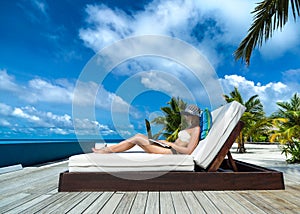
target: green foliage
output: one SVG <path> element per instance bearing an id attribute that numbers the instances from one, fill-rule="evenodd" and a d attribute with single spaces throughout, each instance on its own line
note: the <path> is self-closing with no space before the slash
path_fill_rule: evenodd
<path id="1" fill-rule="evenodd" d="M 242 41 L 237 49 L 234 54 L 236 60 L 241 59 L 246 62 L 247 65 L 249 65 L 251 56 L 253 49 L 257 46 L 262 46 L 263 42 L 268 40 L 272 37 L 274 30 L 279 29 L 281 30 L 288 20 L 289 14 L 289 9 L 292 9 L 293 18 L 296 20 L 297 16 L 300 16 L 300 0 L 263 0 L 257 5 L 252 13 L 255 14 L 253 22 L 250 28 L 246 37 Z"/>
<path id="2" fill-rule="evenodd" d="M 251 137 L 259 136 L 265 134 L 266 134 L 267 131 L 269 126 L 268 120 L 265 116 L 265 114 L 263 110 L 263 105 L 262 105 L 260 100 L 257 95 L 250 97 L 245 103 L 237 87 L 235 87 L 233 91 L 228 95 L 223 95 L 226 101 L 229 103 L 233 101 L 236 101 L 240 103 L 246 107 L 246 110 L 241 119 L 245 124 L 244 128 L 243 128 L 241 136 L 237 139 L 238 145 L 238 151 L 240 152 L 244 152 L 244 141 L 245 141 Z"/>
<path id="3" fill-rule="evenodd" d="M 272 115 L 272 120 L 275 128 L 271 136 L 270 141 L 277 141 L 281 143 L 286 145 L 283 148 L 283 152 L 286 156 L 291 155 L 291 158 L 286 161 L 291 162 L 298 162 L 300 155 L 299 145 L 300 139 L 300 97 L 296 92 L 289 102 L 276 102 L 280 109 Z"/>
<path id="4" fill-rule="evenodd" d="M 178 137 L 178 133 L 181 129 L 183 125 L 181 118 L 180 111 L 184 110 L 185 109 L 187 104 L 181 99 L 172 97 L 170 101 L 167 104 L 170 106 L 161 107 L 162 113 L 163 111 L 164 116 L 162 116 L 155 118 L 152 122 L 159 125 L 163 125 L 163 128 L 154 136 L 157 138 L 162 135 L 166 138 L 167 141 L 174 142 Z"/>
<path id="5" fill-rule="evenodd" d="M 300 142 L 291 142 L 293 143 L 288 143 L 283 146 L 282 149 L 282 154 L 284 153 L 287 159 L 287 162 L 290 163 L 300 163 Z M 291 156 L 291 158 L 287 158 L 290 156 Z"/>

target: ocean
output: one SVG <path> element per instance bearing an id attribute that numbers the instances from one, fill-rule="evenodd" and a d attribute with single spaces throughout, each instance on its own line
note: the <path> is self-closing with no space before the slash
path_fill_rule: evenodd
<path id="1" fill-rule="evenodd" d="M 32 166 L 60 160 L 64 160 L 73 155 L 92 152 L 91 148 L 95 146 L 95 143 L 105 143 L 110 144 L 117 143 L 121 141 L 121 139 L 104 139 L 106 140 L 92 139 L 80 140 L 80 142 L 76 139 L 2 139 L 0 142 L 0 167 L 4 167 L 18 164 L 22 164 L 22 166 Z"/>

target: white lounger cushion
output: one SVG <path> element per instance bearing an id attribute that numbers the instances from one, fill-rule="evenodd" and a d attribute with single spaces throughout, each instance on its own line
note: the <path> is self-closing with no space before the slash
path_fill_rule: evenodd
<path id="1" fill-rule="evenodd" d="M 111 172 L 134 171 L 194 171 L 194 164 L 193 157 L 189 155 L 165 155 L 159 154 L 137 153 L 126 153 L 100 154 L 91 153 L 87 154 L 76 155 L 69 158 L 69 172 Z"/>
<path id="2" fill-rule="evenodd" d="M 244 106 L 235 101 L 234 101 L 219 108 L 212 112 L 213 123 L 210 131 L 209 132 L 207 137 L 201 141 L 192 154 L 194 158 L 195 163 L 202 168 L 206 169 L 216 156 L 235 127 L 239 121 L 243 114 L 246 109 Z"/>

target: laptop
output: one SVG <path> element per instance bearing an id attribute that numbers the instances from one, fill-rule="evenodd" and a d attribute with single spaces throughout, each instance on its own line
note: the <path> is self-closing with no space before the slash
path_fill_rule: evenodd
<path id="1" fill-rule="evenodd" d="M 150 122 L 146 119 L 145 120 L 146 128 L 148 136 L 149 141 L 151 144 L 155 144 L 165 148 L 171 148 L 170 146 L 161 142 L 154 140 L 153 137 L 152 133 L 151 128 Z"/>

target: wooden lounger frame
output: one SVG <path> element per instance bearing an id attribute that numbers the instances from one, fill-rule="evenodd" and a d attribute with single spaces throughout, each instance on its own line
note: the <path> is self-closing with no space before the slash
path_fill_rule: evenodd
<path id="1" fill-rule="evenodd" d="M 121 172 L 112 174 L 103 172 L 65 172 L 60 174 L 58 191 L 62 192 L 85 191 L 181 191 L 214 190 L 271 190 L 284 189 L 283 173 L 276 171 L 239 161 L 233 160 L 229 150 L 243 127 L 243 123 L 239 122 L 236 126 L 215 158 L 208 168 L 204 170 L 199 167 L 195 166 L 195 172 L 189 172 L 173 171 L 164 173 L 160 172 Z M 124 177 L 129 178 L 139 178 L 146 177 L 151 179 L 132 180 L 124 179 Z M 225 158 L 227 154 L 228 159 Z"/>

